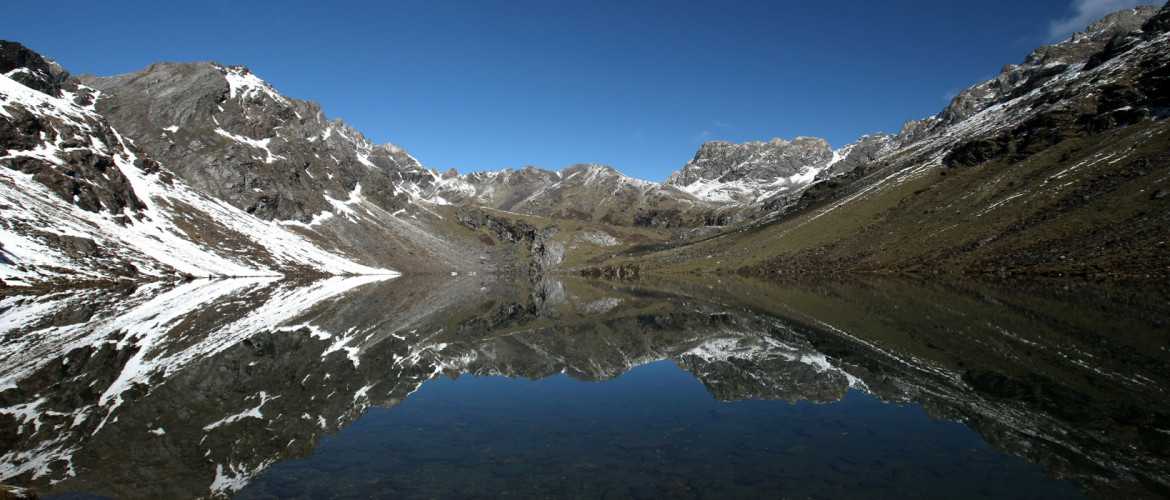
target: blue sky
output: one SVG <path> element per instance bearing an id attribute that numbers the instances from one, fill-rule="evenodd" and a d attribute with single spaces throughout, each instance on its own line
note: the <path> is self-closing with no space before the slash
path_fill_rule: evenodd
<path id="1" fill-rule="evenodd" d="M 1032 48 L 1058 38 L 1107 12 L 1145 2 L 1130 0 L 985 0 L 980 3 L 902 0 L 841 2 L 775 1 L 752 2 L 559 1 L 251 2 L 57 2 L 10 0 L 0 37 L 19 41 L 62 63 L 71 72 L 105 75 L 135 71 L 157 61 L 207 60 L 246 65 L 286 95 L 320 102 L 329 116 L 343 118 L 375 141 L 400 144 L 431 168 L 469 171 L 533 165 L 556 169 L 577 162 L 604 162 L 636 177 L 660 181 L 687 161 L 704 140 L 764 140 L 774 137 L 821 136 L 837 147 L 869 132 L 898 130 L 904 121 L 937 113 L 956 91 L 997 73 L 1004 64 L 1019 62 Z"/>

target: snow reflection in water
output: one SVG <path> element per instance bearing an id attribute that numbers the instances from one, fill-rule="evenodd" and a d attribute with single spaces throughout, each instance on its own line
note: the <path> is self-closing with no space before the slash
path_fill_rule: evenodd
<path id="1" fill-rule="evenodd" d="M 522 496 L 850 495 L 893 494 L 1064 497 L 1071 495 L 1159 495 L 1167 489 L 1165 379 L 1170 371 L 1157 329 L 1166 302 L 1131 304 L 1124 294 L 1088 294 L 1095 311 L 1075 316 L 1070 297 L 934 287 L 896 282 L 778 287 L 743 282 L 722 290 L 646 283 L 636 288 L 573 280 L 542 284 L 526 292 L 482 276 L 463 277 L 333 278 L 309 283 L 267 279 L 210 281 L 0 299 L 0 441 L 0 480 L 51 494 L 80 491 L 121 498 L 176 498 L 238 494 L 250 498 L 335 495 L 425 497 L 507 492 Z"/>

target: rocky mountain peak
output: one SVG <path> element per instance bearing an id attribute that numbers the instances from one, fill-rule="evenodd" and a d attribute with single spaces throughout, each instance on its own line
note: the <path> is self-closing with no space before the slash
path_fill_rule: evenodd
<path id="1" fill-rule="evenodd" d="M 1086 62 L 1090 56 L 1102 50 L 1109 41 L 1115 37 L 1127 35 L 1141 29 L 1144 23 L 1154 16 L 1159 9 L 1152 6 L 1140 6 L 1135 8 L 1122 10 L 1108 15 L 1090 25 L 1083 31 L 1075 33 L 1061 42 L 1036 48 L 1024 61 L 1024 65 L 1043 65 L 1057 63 L 1072 64 Z"/>
<path id="2" fill-rule="evenodd" d="M 69 79 L 69 74 L 60 65 L 44 57 L 19 43 L 0 39 L 0 73 L 25 86 L 59 98 L 62 87 Z"/>
<path id="3" fill-rule="evenodd" d="M 766 141 L 753 141 L 742 143 L 734 143 L 723 141 L 711 141 L 703 144 L 689 163 L 669 177 L 666 183 L 705 200 L 719 202 L 749 202 L 774 193 L 778 189 L 783 190 L 810 180 L 834 160 L 834 152 L 828 142 L 822 138 L 800 136 L 790 140 L 776 138 Z"/>
<path id="4" fill-rule="evenodd" d="M 114 127 L 96 105 L 95 92 L 44 59 L 15 45 L 5 44 L 6 63 L 32 69 L 13 74 L 35 77 L 26 84 L 6 75 L 0 75 L 0 206 L 5 210 L 0 226 L 4 241 L 1 271 L 4 282 L 28 285 L 84 279 L 106 280 L 120 278 L 155 279 L 178 273 L 195 274 L 260 275 L 283 271 L 348 272 L 380 272 L 386 269 L 368 267 L 332 253 L 306 239 L 196 190 L 154 159 L 140 144 L 152 142 L 151 137 L 128 136 L 122 127 Z"/>
<path id="5" fill-rule="evenodd" d="M 229 86 L 229 98 L 235 98 L 249 100 L 262 99 L 266 98 L 279 103 L 288 104 L 288 100 L 277 92 L 271 85 L 251 72 L 247 67 L 242 65 L 226 66 L 214 65 L 223 75 Z"/>
<path id="6" fill-rule="evenodd" d="M 897 148 L 900 143 L 898 136 L 889 134 L 879 133 L 862 136 L 859 140 L 836 151 L 834 161 L 817 175 L 818 180 L 851 172 L 859 167 L 863 167 L 873 162 Z"/>
<path id="7" fill-rule="evenodd" d="M 1089 26 L 1085 31 L 1076 33 L 1063 41 L 1038 48 L 1028 55 L 1022 63 L 1005 66 L 997 77 L 969 88 L 959 93 L 939 116 L 941 125 L 948 125 L 960 122 L 995 104 L 1021 95 L 1040 86 L 1076 65 L 1090 64 L 1093 57 L 1103 52 L 1112 43 L 1141 30 L 1144 24 L 1158 13 L 1158 9 L 1151 6 L 1142 6 L 1132 9 L 1127 9 L 1111 14 Z"/>
<path id="8" fill-rule="evenodd" d="M 104 122 L 91 108 L 90 90 L 81 88 L 64 70 L 19 44 L 0 41 L 1 66 L 8 69 L 0 79 L 0 159 L 0 167 L 26 174 L 66 204 L 91 213 L 103 212 L 123 223 L 130 221 L 127 215 L 144 207 L 118 165 L 148 171 L 157 170 L 152 161 L 140 158 L 133 146 Z"/>
<path id="9" fill-rule="evenodd" d="M 1150 33 L 1161 33 L 1170 32 L 1170 2 L 1169 2 L 1143 25 L 1143 32 Z"/>
<path id="10" fill-rule="evenodd" d="M 623 175 L 615 169 L 608 165 L 589 163 L 577 163 L 564 168 L 560 172 L 560 178 L 567 178 L 574 175 L 586 174 L 584 175 Z"/>
<path id="11" fill-rule="evenodd" d="M 738 144 L 724 141 L 710 141 L 701 146 L 690 163 L 668 180 L 667 184 L 686 185 L 701 179 L 733 180 L 746 177 L 762 180 L 772 179 L 778 176 L 791 176 L 807 166 L 825 163 L 832 159 L 832 150 L 827 141 L 813 137 L 796 137 L 791 141 L 775 138 L 768 141 L 752 141 Z"/>
<path id="12" fill-rule="evenodd" d="M 109 77 L 86 77 L 86 82 L 104 93 L 97 106 L 118 128 L 139 139 L 141 146 L 176 172 L 183 179 L 210 194 L 265 219 L 290 220 L 307 223 L 334 207 L 329 199 L 345 199 L 360 184 L 364 198 L 389 211 L 400 209 L 419 189 L 413 183 L 431 180 L 421 163 L 396 144 L 376 145 L 340 119 L 327 119 L 318 104 L 286 97 L 246 67 L 208 62 L 191 63 L 158 63 L 136 73 Z"/>

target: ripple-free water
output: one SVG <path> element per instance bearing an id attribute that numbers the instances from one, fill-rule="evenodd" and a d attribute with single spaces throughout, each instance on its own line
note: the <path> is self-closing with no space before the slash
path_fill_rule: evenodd
<path id="1" fill-rule="evenodd" d="M 724 283 L 611 283 L 562 278 L 531 285 L 487 276 L 405 277 L 380 281 L 357 277 L 304 282 L 268 279 L 215 281 L 0 297 L 0 483 L 31 488 L 44 498 L 500 498 L 1154 498 L 1170 496 L 1170 375 L 1169 300 L 1141 289 L 1027 285 L 1007 288 L 884 280 L 779 285 L 724 278 Z"/>
<path id="2" fill-rule="evenodd" d="M 335 436 L 324 439 L 312 456 L 275 465 L 241 492 L 238 498 L 442 498 L 475 497 L 610 498 L 909 498 L 1080 498 L 1074 483 L 1051 479 L 1040 466 L 994 450 L 977 433 L 958 423 L 932 418 L 918 405 L 887 403 L 855 389 L 838 402 L 819 403 L 752 400 L 732 402 L 716 401 L 693 376 L 670 361 L 657 361 L 604 382 L 579 381 L 561 373 L 538 381 L 492 376 L 433 379 L 394 409 L 374 409 Z"/>

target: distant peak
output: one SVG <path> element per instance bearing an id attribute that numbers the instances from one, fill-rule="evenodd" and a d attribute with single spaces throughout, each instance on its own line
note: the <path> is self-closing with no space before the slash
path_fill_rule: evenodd
<path id="1" fill-rule="evenodd" d="M 612 166 L 595 163 L 576 163 L 562 169 L 562 172 L 585 170 L 595 170 L 616 171 Z"/>

